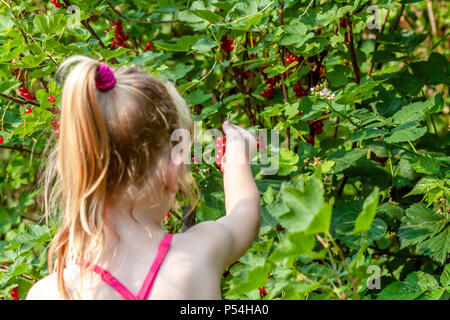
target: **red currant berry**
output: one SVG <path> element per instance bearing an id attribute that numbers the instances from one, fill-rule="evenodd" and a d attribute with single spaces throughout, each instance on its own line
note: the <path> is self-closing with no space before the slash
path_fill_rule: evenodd
<path id="1" fill-rule="evenodd" d="M 263 298 L 267 295 L 267 291 L 266 291 L 265 287 L 261 287 L 263 288 L 259 288 L 260 297 Z"/>
<path id="2" fill-rule="evenodd" d="M 51 96 L 48 98 L 48 100 L 50 103 L 54 103 L 56 101 L 55 97 Z"/>
<path id="3" fill-rule="evenodd" d="M 18 287 L 14 287 L 16 288 L 11 289 L 9 293 L 10 293 L 10 294 L 14 299 L 15 300 L 19 300 L 18 294 L 17 289 L 18 291 Z"/>
<path id="4" fill-rule="evenodd" d="M 32 109 L 30 108 L 26 108 L 25 113 L 28 114 L 32 112 Z"/>
<path id="5" fill-rule="evenodd" d="M 0 137 L 0 143 L 1 145 L 4 141 L 4 138 L 2 137 Z"/>

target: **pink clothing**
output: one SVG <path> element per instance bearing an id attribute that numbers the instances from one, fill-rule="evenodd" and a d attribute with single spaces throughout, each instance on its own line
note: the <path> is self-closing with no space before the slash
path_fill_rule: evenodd
<path id="1" fill-rule="evenodd" d="M 156 257 L 143 283 L 139 292 L 136 296 L 131 292 L 118 280 L 111 274 L 107 271 L 96 265 L 94 266 L 93 271 L 100 275 L 103 281 L 110 285 L 113 289 L 117 291 L 125 300 L 147 300 L 155 280 L 156 276 L 161 265 L 169 249 L 173 235 L 171 234 L 166 234 L 162 241 L 161 240 Z"/>

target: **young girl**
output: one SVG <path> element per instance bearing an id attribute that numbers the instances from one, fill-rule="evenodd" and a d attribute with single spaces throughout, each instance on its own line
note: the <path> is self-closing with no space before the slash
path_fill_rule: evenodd
<path id="1" fill-rule="evenodd" d="M 60 228 L 52 241 L 49 252 L 50 275 L 37 282 L 28 293 L 27 299 L 221 299 L 220 280 L 225 268 L 241 257 L 259 233 L 259 194 L 251 173 L 249 160 L 255 153 L 256 141 L 249 132 L 226 121 L 222 126 L 227 138 L 227 147 L 222 167 L 224 183 L 226 215 L 218 220 L 199 223 L 185 232 L 172 235 L 166 234 L 161 225 L 162 219 L 174 204 L 176 192 L 192 196 L 193 181 L 181 161 L 182 155 L 171 157 L 174 146 L 170 136 L 175 129 L 192 129 L 192 120 L 185 102 L 170 83 L 160 81 L 134 67 L 111 68 L 90 58 L 77 56 L 68 59 L 62 64 L 60 73 L 66 75 L 62 98 L 59 140 L 46 168 L 45 183 L 46 213 L 53 212 L 58 202 L 60 213 Z"/>

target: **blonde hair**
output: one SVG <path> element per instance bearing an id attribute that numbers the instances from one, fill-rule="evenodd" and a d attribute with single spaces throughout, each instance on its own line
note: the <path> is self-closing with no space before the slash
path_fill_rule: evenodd
<path id="1" fill-rule="evenodd" d="M 192 133 L 192 119 L 185 102 L 171 83 L 159 80 L 133 66 L 126 66 L 113 69 L 117 82 L 111 90 L 104 92 L 97 90 L 95 80 L 100 62 L 84 56 L 75 56 L 65 60 L 58 71 L 58 75 L 65 77 L 62 97 L 59 139 L 47 162 L 44 175 L 44 207 L 46 216 L 59 210 L 60 227 L 50 245 L 48 257 L 49 270 L 57 273 L 58 289 L 65 299 L 70 299 L 64 279 L 64 270 L 69 262 L 82 261 L 87 257 L 92 260 L 91 267 L 99 259 L 103 251 L 105 226 L 105 204 L 108 196 L 119 190 L 122 196 L 135 203 L 146 197 L 151 197 L 152 201 L 157 201 L 164 191 L 160 186 L 165 177 L 168 156 L 173 146 L 171 135 L 174 130 L 181 128 L 188 129 Z M 196 199 L 194 182 L 187 169 L 184 165 L 178 179 L 180 190 L 184 196 Z M 81 276 L 86 268 L 81 264 Z"/>

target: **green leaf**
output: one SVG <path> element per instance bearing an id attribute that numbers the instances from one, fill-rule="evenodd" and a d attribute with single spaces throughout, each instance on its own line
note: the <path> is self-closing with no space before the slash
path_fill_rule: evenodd
<path id="1" fill-rule="evenodd" d="M 51 234 L 49 229 L 45 226 L 30 224 L 26 230 L 25 232 L 21 233 L 14 238 L 13 241 L 16 242 L 22 243 L 33 242 L 46 242 L 50 241 L 51 237 Z"/>
<path id="2" fill-rule="evenodd" d="M 387 129 L 367 128 L 365 128 L 360 131 L 352 134 L 351 137 L 351 141 L 359 141 L 371 139 L 378 137 L 384 136 L 389 133 L 389 130 Z"/>
<path id="3" fill-rule="evenodd" d="M 378 204 L 379 192 L 378 187 L 375 187 L 371 194 L 364 200 L 362 212 L 358 216 L 355 223 L 355 227 L 353 233 L 365 232 L 369 230 L 376 213 L 376 209 Z"/>
<path id="4" fill-rule="evenodd" d="M 437 213 L 433 213 L 420 204 L 415 204 L 406 210 L 406 215 L 402 220 L 402 224 L 399 229 L 398 233 L 401 243 L 401 248 L 412 245 L 417 245 L 417 249 L 418 253 L 430 256 L 437 261 L 441 263 L 444 263 L 448 256 L 450 251 L 450 226 L 443 216 Z"/>
<path id="5" fill-rule="evenodd" d="M 38 55 L 30 54 L 21 59 L 21 63 L 20 67 L 25 68 L 32 68 L 39 67 L 42 62 L 47 58 L 47 55 L 43 53 Z"/>
<path id="6" fill-rule="evenodd" d="M 159 48 L 166 51 L 179 52 L 186 52 L 190 50 L 191 46 L 195 44 L 199 39 L 200 35 L 190 35 L 188 36 L 184 36 L 180 38 L 178 38 L 176 43 L 167 43 L 160 40 L 155 41 L 154 44 Z"/>
<path id="7" fill-rule="evenodd" d="M 442 287 L 446 288 L 446 290 L 450 290 L 450 264 L 447 264 L 444 269 L 440 277 L 440 280 Z"/>
<path id="8" fill-rule="evenodd" d="M 310 225 L 306 231 L 306 234 L 309 235 L 319 233 L 325 233 L 329 231 L 329 226 L 330 228 L 332 210 L 334 203 L 334 198 L 333 198 L 328 202 L 330 203 L 325 203 L 314 218 Z"/>
<path id="9" fill-rule="evenodd" d="M 430 106 L 430 103 L 424 102 L 417 102 L 403 107 L 397 112 L 392 116 L 392 120 L 396 123 L 402 124 L 414 121 L 422 120 L 425 114 L 425 110 Z"/>
<path id="10" fill-rule="evenodd" d="M 262 252 L 269 252 L 274 240 L 273 238 L 268 240 L 262 241 L 255 241 L 254 243 L 249 250 L 249 251 Z"/>
<path id="11" fill-rule="evenodd" d="M 143 53 L 142 53 L 135 57 L 130 62 L 139 66 L 145 66 L 149 64 L 149 62 L 151 62 L 162 55 L 161 53 L 157 53 L 152 51 L 147 51 Z"/>
<path id="12" fill-rule="evenodd" d="M 174 67 L 176 68 L 166 70 L 161 73 L 163 75 L 168 79 L 174 81 L 182 78 L 186 76 L 186 74 L 194 68 L 194 65 L 190 65 L 178 64 Z"/>
<path id="13" fill-rule="evenodd" d="M 211 52 L 212 48 L 217 47 L 217 43 L 213 41 L 208 37 L 202 36 L 191 48 L 191 49 L 203 54 Z"/>
<path id="14" fill-rule="evenodd" d="M 289 184 L 284 184 L 281 191 L 281 198 L 284 205 L 289 208 L 289 211 L 279 217 L 279 221 L 283 227 L 292 232 L 306 231 L 310 226 L 324 205 L 324 200 L 323 196 L 324 192 L 322 184 L 317 177 L 312 176 L 304 183 L 302 178 L 295 185 Z M 321 213 L 326 216 L 326 212 Z M 315 224 L 317 228 L 317 222 Z"/>
<path id="15" fill-rule="evenodd" d="M 99 53 L 103 60 L 104 59 L 106 60 L 111 59 L 120 56 L 130 51 L 130 49 L 122 47 L 120 47 L 118 48 L 113 50 L 109 49 L 103 49 L 99 51 Z"/>
<path id="16" fill-rule="evenodd" d="M 341 149 L 336 152 L 332 154 L 328 157 L 328 160 L 333 161 L 335 162 L 334 171 L 336 173 L 338 173 L 349 167 L 356 161 L 364 156 L 367 152 L 367 151 L 368 150 L 355 148 L 356 149 L 348 150 Z"/>
<path id="17" fill-rule="evenodd" d="M 416 62 L 411 64 L 411 68 L 413 71 L 415 76 L 423 81 L 428 85 L 436 85 L 442 83 L 450 86 L 450 72 L 449 63 L 446 57 L 438 53 L 434 52 L 429 56 L 428 61 L 424 61 Z"/>
<path id="18" fill-rule="evenodd" d="M 438 288 L 438 282 L 433 276 L 423 272 L 418 271 L 409 274 L 404 281 L 399 282 L 399 281 L 391 283 L 387 286 L 383 290 L 377 297 L 378 300 L 412 300 L 417 298 L 425 292 L 431 290 Z"/>
<path id="19" fill-rule="evenodd" d="M 299 156 L 291 150 L 285 149 L 287 148 L 282 148 L 280 151 L 278 159 L 274 159 L 279 161 L 278 166 L 279 167 L 278 171 L 278 175 L 283 176 L 287 175 L 293 172 L 297 171 L 298 167 L 295 165 L 297 164 L 299 160 Z"/>
<path id="20" fill-rule="evenodd" d="M 199 89 L 195 91 L 191 93 L 190 93 L 188 97 L 186 97 L 186 102 L 190 105 L 196 105 L 201 104 L 207 101 L 211 98 L 212 94 L 213 93 L 206 93 L 200 89 Z"/>
<path id="21" fill-rule="evenodd" d="M 404 155 L 404 158 L 408 161 L 411 166 L 416 172 L 425 174 L 430 175 L 436 174 L 440 171 L 440 167 L 439 162 L 432 158 L 428 156 L 419 156 L 407 154 L 408 155 Z"/>
<path id="22" fill-rule="evenodd" d="M 225 293 L 225 296 L 240 295 L 257 289 L 261 287 L 266 283 L 268 278 L 268 274 L 270 270 L 270 265 L 266 264 L 266 265 L 254 267 L 251 271 L 250 270 L 244 279 L 238 279 L 240 280 L 230 286 L 230 290 Z"/>
<path id="23" fill-rule="evenodd" d="M 278 261 L 288 257 L 301 255 L 310 253 L 314 247 L 315 240 L 313 235 L 307 235 L 303 232 L 297 232 L 288 234 L 279 242 L 276 248 L 272 254 L 269 258 L 269 260 L 274 261 Z"/>
<path id="24" fill-rule="evenodd" d="M 445 221 L 441 221 L 442 217 L 432 214 L 427 208 L 420 204 L 412 204 L 406 211 L 406 216 L 402 220 L 402 224 L 398 231 L 398 235 L 401 241 L 401 247 L 403 248 L 410 245 L 419 243 L 431 236 L 438 234 L 446 225 Z"/>
<path id="25" fill-rule="evenodd" d="M 390 143 L 395 143 L 409 141 L 414 141 L 418 139 L 424 135 L 427 131 L 427 127 L 406 126 L 406 128 L 402 125 L 392 131 L 392 135 L 384 139 L 385 142 Z"/>
<path id="26" fill-rule="evenodd" d="M 0 15 L 0 32 L 2 32 L 6 31 L 13 26 L 14 26 L 14 23 L 5 15 Z"/>
<path id="27" fill-rule="evenodd" d="M 417 249 L 419 253 L 427 255 L 440 262 L 444 264 L 447 259 L 450 252 L 450 227 L 447 227 L 441 232 L 435 236 L 431 237 L 417 245 Z"/>
<path id="28" fill-rule="evenodd" d="M 211 11 L 207 10 L 192 10 L 190 11 L 199 17 L 211 23 L 215 23 L 215 22 L 223 20 L 222 16 L 219 15 Z"/>
<path id="29" fill-rule="evenodd" d="M 372 90 L 384 81 L 374 81 L 373 79 L 369 78 L 366 82 L 362 82 L 358 85 L 354 84 L 347 87 L 345 93 L 336 100 L 337 103 L 345 105 L 363 101 L 372 97 L 376 90 Z"/>
<path id="30" fill-rule="evenodd" d="M 313 33 L 307 33 L 307 29 L 306 25 L 301 22 L 295 19 L 292 24 L 285 27 L 284 30 L 284 35 L 280 42 L 281 45 L 294 45 L 297 47 L 299 47 L 305 43 L 305 42 L 314 37 Z"/>

